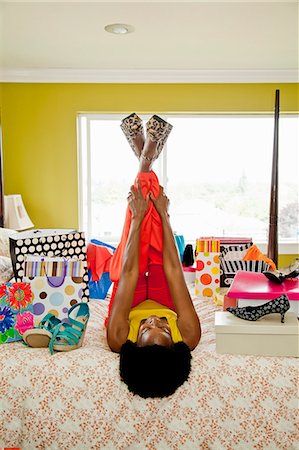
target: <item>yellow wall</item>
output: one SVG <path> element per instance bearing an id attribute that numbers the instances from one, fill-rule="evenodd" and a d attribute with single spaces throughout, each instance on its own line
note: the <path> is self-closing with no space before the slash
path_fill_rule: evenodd
<path id="1" fill-rule="evenodd" d="M 288 254 L 286 255 L 279 255 L 278 260 L 278 266 L 279 268 L 284 267 L 294 262 L 295 259 L 298 258 L 299 255 L 297 254 Z"/>
<path id="2" fill-rule="evenodd" d="M 76 115 L 80 112 L 119 112 L 125 114 L 134 111 L 138 113 L 195 112 L 273 112 L 275 93 L 275 89 L 280 89 L 281 105 L 281 112 L 298 112 L 298 84 L 156 84 L 77 84 L 1 83 L 0 102 L 3 139 L 5 194 L 21 193 L 28 212 L 36 227 L 78 227 L 77 143 L 76 138 Z"/>

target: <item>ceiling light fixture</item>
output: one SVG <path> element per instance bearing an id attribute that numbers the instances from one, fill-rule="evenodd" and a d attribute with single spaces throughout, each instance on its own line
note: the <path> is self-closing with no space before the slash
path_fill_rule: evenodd
<path id="1" fill-rule="evenodd" d="M 126 24 L 117 23 L 113 24 L 110 24 L 105 26 L 104 28 L 107 32 L 115 34 L 126 34 L 130 33 L 134 31 L 134 27 L 130 25 Z"/>

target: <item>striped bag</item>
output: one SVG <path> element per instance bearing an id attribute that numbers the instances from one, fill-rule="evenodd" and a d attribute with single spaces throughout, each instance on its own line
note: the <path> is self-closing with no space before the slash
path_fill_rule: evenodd
<path id="1" fill-rule="evenodd" d="M 26 255 L 24 258 L 24 281 L 30 283 L 33 297 L 32 306 L 33 306 L 34 326 L 37 326 L 46 314 L 51 313 L 64 322 L 68 322 L 68 311 L 72 305 L 82 301 L 82 291 L 84 271 L 84 266 L 82 260 L 68 259 L 57 257 L 46 257 L 34 255 Z"/>
<path id="2" fill-rule="evenodd" d="M 232 284 L 234 276 L 235 276 L 238 270 L 248 271 L 255 272 L 261 272 L 269 270 L 270 266 L 264 261 L 260 260 L 244 260 L 242 259 L 245 255 L 252 244 L 252 243 L 242 245 L 233 245 L 221 248 L 220 263 L 220 287 L 228 287 Z"/>

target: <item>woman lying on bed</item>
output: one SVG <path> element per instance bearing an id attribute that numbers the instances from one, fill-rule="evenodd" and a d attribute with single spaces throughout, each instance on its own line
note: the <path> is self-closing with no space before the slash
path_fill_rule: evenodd
<path id="1" fill-rule="evenodd" d="M 187 288 L 169 219 L 168 209 L 169 201 L 155 174 L 151 169 L 153 162 L 159 155 L 171 129 L 169 124 L 155 115 L 147 122 L 147 137 L 143 143 L 142 121 L 134 114 L 122 121 L 122 128 L 140 161 L 139 170 L 135 183 L 128 195 L 128 206 L 121 241 L 113 257 L 110 273 L 114 286 L 109 307 L 109 314 L 106 322 L 108 343 L 112 351 L 120 353 L 120 374 L 122 379 L 128 386 L 129 390 L 143 397 L 163 397 L 171 394 L 189 377 L 192 350 L 197 346 L 201 335 L 200 324 Z"/>

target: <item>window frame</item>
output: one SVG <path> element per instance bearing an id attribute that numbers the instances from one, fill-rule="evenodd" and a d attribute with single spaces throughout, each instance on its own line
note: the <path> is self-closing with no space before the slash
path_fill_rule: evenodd
<path id="1" fill-rule="evenodd" d="M 102 113 L 98 112 L 91 112 L 87 113 L 77 113 L 77 151 L 78 173 L 78 203 L 79 229 L 84 230 L 89 238 L 91 233 L 90 219 L 91 215 L 91 182 L 87 183 L 87 193 L 83 191 L 84 186 L 83 179 L 85 175 L 83 173 L 83 146 L 82 119 L 86 119 L 86 154 L 87 178 L 91 179 L 91 153 L 90 130 L 90 124 L 91 120 L 109 120 L 113 119 L 121 121 L 129 113 L 111 112 Z M 237 118 L 241 116 L 248 118 L 254 118 L 258 117 L 273 118 L 274 123 L 273 113 L 258 112 L 256 113 L 236 112 L 218 113 L 201 112 L 197 113 L 193 112 L 167 112 L 160 115 L 171 122 L 171 117 L 180 118 L 222 118 L 233 117 Z M 162 154 L 158 161 L 155 169 L 162 184 L 167 192 L 167 143 L 164 147 Z M 298 254 L 299 250 L 299 242 L 289 241 L 291 242 L 278 242 L 279 248 L 279 254 Z M 265 254 L 267 251 L 267 241 L 254 241 Z M 117 245 L 118 241 L 114 235 L 109 239 L 102 236 L 98 239 L 104 239 L 112 245 Z M 83 203 L 84 195 L 87 195 L 87 218 L 84 222 L 84 210 Z M 140 113 L 139 115 L 143 121 L 147 121 L 152 115 L 152 113 Z M 298 113 L 280 113 L 280 117 L 299 117 Z M 269 191 L 269 199 L 270 197 L 270 189 Z"/>

